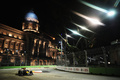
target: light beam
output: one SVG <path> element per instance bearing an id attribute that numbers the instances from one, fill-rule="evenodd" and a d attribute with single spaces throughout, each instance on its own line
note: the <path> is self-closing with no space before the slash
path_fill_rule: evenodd
<path id="1" fill-rule="evenodd" d="M 73 11 L 73 13 L 87 20 L 93 24 L 96 25 L 100 25 L 104 26 L 104 24 L 97 19 L 91 18 L 79 13 L 75 11 Z"/>
<path id="2" fill-rule="evenodd" d="M 73 24 L 79 27 L 83 30 L 88 31 L 94 33 L 93 31 L 83 26 L 77 24 L 73 22 Z"/>
<path id="3" fill-rule="evenodd" d="M 116 0 L 115 5 L 114 3 L 114 7 L 117 7 L 120 2 L 120 0 Z"/>
<path id="4" fill-rule="evenodd" d="M 87 6 L 100 11 L 103 12 L 107 13 L 108 11 L 104 9 L 94 5 L 84 1 L 80 0 L 79 0 L 80 2 Z"/>
<path id="5" fill-rule="evenodd" d="M 72 38 L 74 37 L 69 36 L 71 35 L 66 34 L 67 37 Z"/>
<path id="6" fill-rule="evenodd" d="M 116 13 L 116 11 L 114 10 L 110 10 L 110 11 L 102 8 L 89 3 L 81 0 L 78 0 L 85 5 L 94 9 L 105 13 L 110 17 L 115 15 Z M 120 1 L 120 0 L 116 0 L 115 5 L 114 3 L 114 7 L 117 7 Z"/>
<path id="7" fill-rule="evenodd" d="M 67 29 L 73 33 L 82 37 L 86 38 L 88 38 L 83 35 L 74 30 L 72 30 L 68 28 Z"/>

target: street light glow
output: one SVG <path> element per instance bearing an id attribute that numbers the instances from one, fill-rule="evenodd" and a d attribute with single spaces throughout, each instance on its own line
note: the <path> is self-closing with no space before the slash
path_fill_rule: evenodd
<path id="1" fill-rule="evenodd" d="M 55 40 L 54 36 L 52 39 Z"/>
<path id="2" fill-rule="evenodd" d="M 116 13 L 116 11 L 114 10 L 110 10 L 112 11 L 108 11 L 107 15 L 110 17 L 115 15 Z"/>
<path id="3" fill-rule="evenodd" d="M 83 26 L 77 24 L 73 22 L 73 24 L 79 27 L 83 30 L 88 31 L 94 33 L 93 31 Z"/>
<path id="4" fill-rule="evenodd" d="M 104 26 L 106 24 L 104 24 L 97 19 L 88 17 L 89 16 L 86 16 L 75 11 L 73 11 L 73 13 L 87 20 L 93 24 L 94 25 L 100 25 Z"/>

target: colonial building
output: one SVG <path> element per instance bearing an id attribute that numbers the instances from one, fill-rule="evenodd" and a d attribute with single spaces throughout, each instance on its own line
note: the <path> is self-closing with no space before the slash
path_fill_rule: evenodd
<path id="1" fill-rule="evenodd" d="M 39 22 L 37 17 L 33 11 L 31 11 L 27 13 L 25 17 L 25 20 L 22 25 L 22 31 L 8 26 L 3 24 L 0 24 L 0 66 L 4 66 L 22 65 L 50 65 L 55 64 L 57 53 L 57 47 L 51 43 L 51 41 L 45 38 L 41 32 L 39 30 L 39 26 L 40 28 Z"/>

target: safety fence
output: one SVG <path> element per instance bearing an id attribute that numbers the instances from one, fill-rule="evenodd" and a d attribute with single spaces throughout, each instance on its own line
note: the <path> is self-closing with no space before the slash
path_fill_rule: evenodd
<path id="1" fill-rule="evenodd" d="M 115 45 L 113 46 L 102 47 L 98 48 L 85 50 L 81 51 L 73 52 L 67 52 L 63 55 L 58 55 L 58 57 L 56 61 L 56 64 L 59 65 L 63 66 L 76 67 L 120 67 L 120 45 Z"/>

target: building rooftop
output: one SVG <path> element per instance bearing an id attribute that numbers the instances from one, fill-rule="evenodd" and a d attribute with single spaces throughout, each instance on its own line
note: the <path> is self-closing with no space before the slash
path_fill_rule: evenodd
<path id="1" fill-rule="evenodd" d="M 39 23 L 38 18 L 34 12 L 33 11 L 29 11 L 25 16 L 25 20 L 27 21 L 31 21 Z"/>

